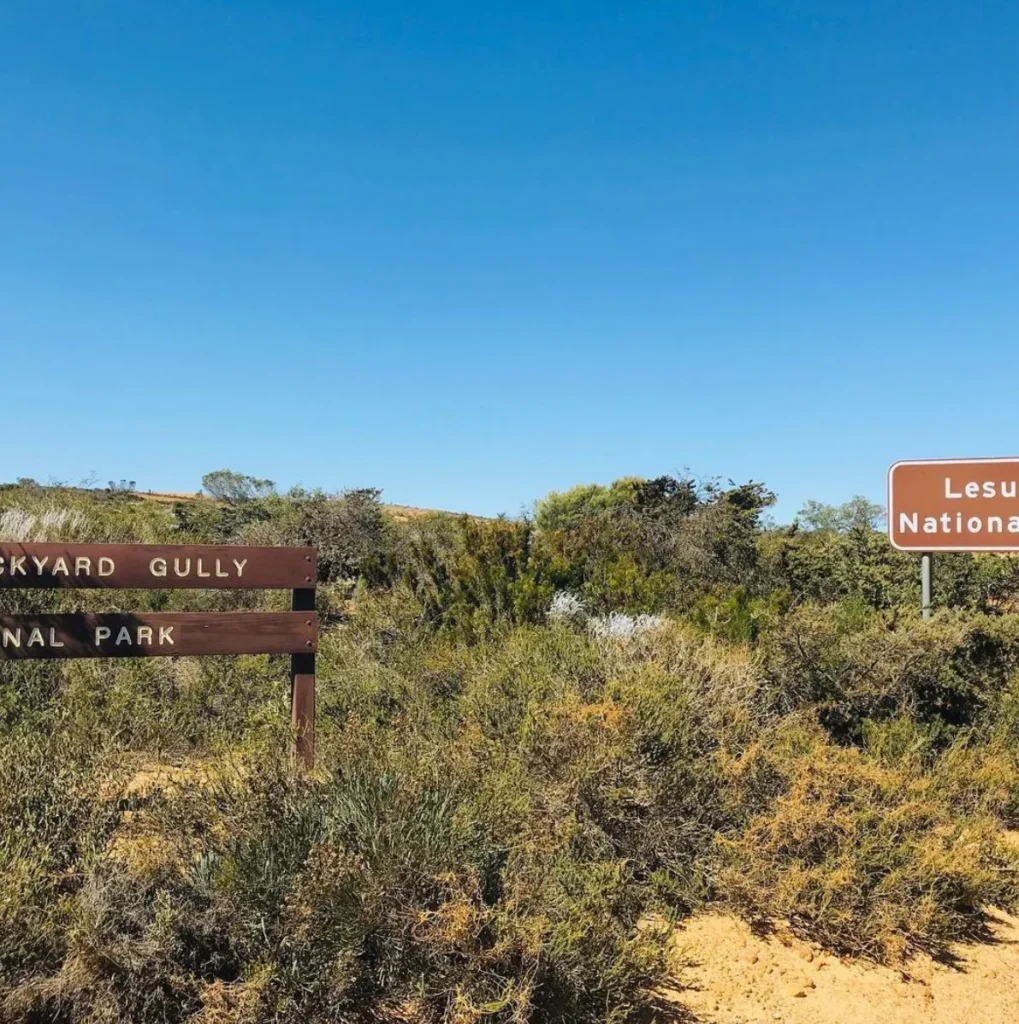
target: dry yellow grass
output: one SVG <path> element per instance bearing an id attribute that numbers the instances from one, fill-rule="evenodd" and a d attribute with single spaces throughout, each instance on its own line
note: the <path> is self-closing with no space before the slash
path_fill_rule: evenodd
<path id="1" fill-rule="evenodd" d="M 408 522 L 418 518 L 434 515 L 455 515 L 468 514 L 441 510 L 394 504 L 383 504 L 383 509 L 390 517 L 399 522 Z M 170 504 L 180 502 L 198 502 L 215 500 L 203 494 L 194 492 L 135 492 L 133 496 L 142 501 Z M 485 517 L 469 514 L 472 519 L 484 519 Z"/>

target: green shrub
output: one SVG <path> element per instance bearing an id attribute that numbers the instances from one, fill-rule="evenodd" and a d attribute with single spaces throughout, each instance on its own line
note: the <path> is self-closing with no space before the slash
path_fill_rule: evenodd
<path id="1" fill-rule="evenodd" d="M 469 641 L 484 639 L 500 626 L 541 621 L 552 599 L 554 587 L 537 572 L 532 557 L 532 529 L 530 524 L 507 520 L 479 521 L 465 516 L 453 523 L 437 519 L 414 528 L 404 578 L 421 607 L 423 621 L 434 629 L 455 633 Z"/>
<path id="2" fill-rule="evenodd" d="M 360 747 L 315 779 L 294 777 L 285 763 L 263 753 L 237 772 L 163 795 L 143 811 L 171 852 L 127 868 L 115 858 L 93 864 L 70 911 L 60 985 L 38 978 L 22 983 L 7 1000 L 28 1019 L 47 1010 L 56 991 L 75 1019 L 184 1020 L 222 1000 L 244 1005 L 247 1020 L 264 1021 L 629 1020 L 646 1005 L 666 966 L 660 939 L 637 928 L 641 905 L 625 861 L 580 852 L 568 831 L 558 836 L 524 815 L 488 812 L 489 785 L 472 773 L 438 772 L 430 761 L 397 749 L 375 757 Z"/>
<path id="3" fill-rule="evenodd" d="M 945 614 L 933 622 L 875 615 L 860 604 L 848 603 L 830 609 L 807 605 L 786 617 L 768 637 L 766 647 L 768 679 L 775 708 L 784 712 L 812 705 L 824 725 L 837 740 L 859 742 L 864 721 L 908 715 L 923 723 L 938 722 L 955 727 L 974 724 L 1019 667 L 1019 618 Z"/>
<path id="4" fill-rule="evenodd" d="M 998 823 L 986 816 L 955 817 L 940 798 L 931 776 L 917 776 L 875 764 L 858 751 L 834 747 L 817 731 L 794 731 L 769 743 L 735 766 L 736 782 L 749 785 L 766 806 L 737 833 L 720 839 L 724 866 L 718 880 L 720 894 L 733 908 L 751 917 L 788 919 L 799 932 L 836 949 L 879 959 L 896 959 L 919 948 L 938 954 L 953 940 L 978 937 L 983 933 L 985 905 L 1014 906 L 1019 898 L 1015 874 L 1019 867 L 1019 856 L 1000 842 Z"/>
<path id="5" fill-rule="evenodd" d="M 765 596 L 755 597 L 750 594 L 746 587 L 740 586 L 728 590 L 720 589 L 699 599 L 688 614 L 690 621 L 707 632 L 731 642 L 755 645 L 764 633 L 776 625 L 780 616 L 788 610 L 791 598 L 786 591 L 776 591 Z"/>
<path id="6" fill-rule="evenodd" d="M 594 484 L 576 486 L 564 492 L 553 491 L 535 504 L 535 523 L 541 531 L 559 531 L 575 529 L 586 521 L 625 506 L 634 504 L 638 499 L 643 481 L 636 477 L 627 477 L 615 481 L 609 486 Z"/>
<path id="7" fill-rule="evenodd" d="M 25 729 L 5 732 L 0 763 L 0 995 L 25 980 L 59 967 L 65 953 L 74 905 L 88 871 L 94 866 L 120 818 L 113 796 L 120 780 L 114 760 L 91 740 L 66 733 L 50 735 Z"/>

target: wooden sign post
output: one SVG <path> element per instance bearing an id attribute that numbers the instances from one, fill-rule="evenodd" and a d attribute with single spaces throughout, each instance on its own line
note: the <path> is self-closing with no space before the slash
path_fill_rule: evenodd
<path id="1" fill-rule="evenodd" d="M 310 767 L 314 762 L 316 648 L 313 644 L 310 648 L 293 652 L 291 656 L 291 719 L 295 737 L 295 755 Z M 317 635 L 316 590 L 309 588 L 298 588 L 293 591 L 292 608 L 301 621 L 307 616 L 315 621 Z"/>
<path id="2" fill-rule="evenodd" d="M 318 639 L 318 619 L 316 611 L 317 552 L 310 548 L 272 548 L 229 546 L 90 545 L 17 543 L 0 545 L 0 588 L 59 589 L 112 588 L 167 589 L 292 589 L 292 611 L 279 613 L 87 613 L 0 616 L 0 660 L 250 654 L 291 654 L 291 716 L 295 734 L 295 755 L 308 767 L 314 759 L 315 658 Z"/>

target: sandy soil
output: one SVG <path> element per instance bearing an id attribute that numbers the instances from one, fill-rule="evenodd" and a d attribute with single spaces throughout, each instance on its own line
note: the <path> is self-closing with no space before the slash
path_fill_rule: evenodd
<path id="1" fill-rule="evenodd" d="M 692 918 L 674 937 L 678 984 L 665 998 L 692 1011 L 692 1019 L 709 1024 L 754 1024 L 781 1021 L 791 1024 L 1000 1024 L 1019 1021 L 1019 918 L 991 909 L 988 922 L 994 937 L 989 943 L 956 946 L 953 951 L 959 960 L 951 967 L 922 956 L 914 958 L 901 971 L 859 962 L 842 961 L 780 928 L 767 937 L 756 936 L 744 922 L 722 914 L 705 914 Z"/>
<path id="2" fill-rule="evenodd" d="M 140 500 L 159 503 L 194 502 L 207 501 L 212 500 L 200 492 L 134 492 L 134 496 Z M 396 520 L 404 522 L 420 517 L 432 515 L 437 513 L 443 515 L 458 515 L 462 514 L 417 507 L 392 504 L 383 504 L 384 510 Z M 481 519 L 486 518 L 470 514 L 472 519 Z"/>

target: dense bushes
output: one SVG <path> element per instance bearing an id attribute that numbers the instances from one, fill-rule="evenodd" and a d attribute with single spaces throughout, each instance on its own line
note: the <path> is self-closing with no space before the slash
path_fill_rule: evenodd
<path id="1" fill-rule="evenodd" d="M 23 728 L 4 731 L 0 779 L 0 992 L 40 972 L 58 970 L 65 956 L 76 901 L 80 897 L 85 874 L 96 864 L 121 817 L 109 794 L 117 792 L 120 772 L 114 759 L 94 741 L 69 732 L 50 735 Z"/>
<path id="2" fill-rule="evenodd" d="M 795 527 L 761 535 L 761 563 L 772 587 L 782 587 L 799 599 L 827 604 L 844 600 L 858 600 L 873 608 L 916 607 L 919 601 L 919 576 L 916 556 L 893 550 L 883 534 L 866 526 L 856 526 L 843 533 L 832 531 L 802 531 Z M 991 555 L 942 554 L 936 557 L 935 605 L 989 612 L 1014 609 L 1015 596 L 1019 593 L 1019 560 Z"/>
<path id="3" fill-rule="evenodd" d="M 393 545 L 380 502 L 380 491 L 370 488 L 353 489 L 338 495 L 296 489 L 283 496 L 260 494 L 253 486 L 267 481 L 254 481 L 251 495 L 222 503 L 177 502 L 172 511 L 180 534 L 209 541 L 254 544 L 312 546 L 318 549 L 320 578 L 323 583 L 355 579 L 360 575 L 374 582 L 384 581 L 388 554 Z"/>
<path id="4" fill-rule="evenodd" d="M 543 578 L 533 553 L 533 531 L 530 524 L 503 520 L 481 522 L 465 516 L 454 522 L 437 519 L 414 531 L 409 541 L 403 576 L 420 606 L 423 622 L 438 630 L 455 632 L 466 640 L 482 639 L 499 626 L 540 621 L 552 597 L 552 584 Z"/>
<path id="5" fill-rule="evenodd" d="M 939 793 L 937 775 L 877 764 L 860 750 L 834 748 L 809 729 L 790 724 L 736 766 L 736 779 L 749 776 L 751 793 L 766 779 L 767 783 L 756 796 L 763 806 L 735 836 L 723 838 L 719 896 L 750 917 L 789 919 L 797 929 L 835 949 L 882 958 L 896 958 L 921 948 L 937 953 L 950 940 L 981 935 L 985 905 L 1014 905 L 1019 897 L 1019 857 L 1000 840 L 1000 823 L 988 814 L 957 818 Z"/>
<path id="6" fill-rule="evenodd" d="M 591 698 L 603 691 L 606 668 L 587 639 L 538 629 L 492 651 L 478 648 L 466 664 L 440 639 L 427 651 L 389 651 L 384 702 L 375 667 L 355 634 L 333 638 L 324 657 L 324 720 L 319 769 L 314 777 L 297 777 L 273 748 L 258 749 L 180 780 L 129 799 L 131 809 L 102 857 L 78 865 L 84 877 L 57 933 L 67 950 L 49 974 L 7 976 L 10 1006 L 26 1016 L 70 1012 L 79 1019 L 165 1020 L 230 1010 L 256 1020 L 622 1019 L 648 1000 L 665 967 L 661 943 L 637 927 L 648 898 L 623 849 L 634 844 L 640 820 L 630 818 L 614 776 L 626 770 L 622 742 L 612 718 L 577 703 L 579 687 Z M 444 660 L 467 669 L 465 688 L 458 697 L 438 699 L 431 681 Z M 529 665 L 533 689 L 526 699 L 511 685 L 519 666 Z"/>
<path id="7" fill-rule="evenodd" d="M 859 605 L 843 605 L 830 609 L 807 605 L 786 617 L 767 639 L 767 675 L 776 709 L 785 712 L 811 706 L 833 738 L 841 742 L 860 742 L 866 723 L 905 716 L 918 723 L 952 727 L 974 725 L 991 702 L 996 700 L 1019 668 L 1019 620 L 1011 616 L 996 618 L 945 613 L 934 624 L 876 614 Z"/>
<path id="8" fill-rule="evenodd" d="M 757 484 L 723 487 L 667 477 L 551 495 L 529 521 L 429 516 L 390 520 L 376 492 L 259 494 L 166 507 L 124 496 L 18 487 L 0 494 L 2 538 L 315 544 L 323 555 L 320 603 L 328 616 L 319 656 L 318 763 L 313 774 L 295 772 L 287 756 L 286 663 L 262 658 L 0 665 L 0 1019 L 37 1024 L 112 1021 L 260 1024 L 271 1021 L 522 1022 L 637 1020 L 666 973 L 665 934 L 648 923 L 719 903 L 758 921 L 781 917 L 831 948 L 887 960 L 981 934 L 983 906 L 1019 904 L 1019 854 L 1006 833 L 1019 825 L 1019 617 L 1010 613 L 1017 563 L 1006 557 L 939 560 L 943 609 L 930 624 L 917 620 L 915 562 L 891 550 L 860 513 L 839 517 L 812 510 L 811 529 L 766 527 L 769 493 Z M 139 609 L 285 606 L 287 595 L 152 593 L 117 595 Z M 4 610 L 111 608 L 112 594 L 0 592 Z"/>

